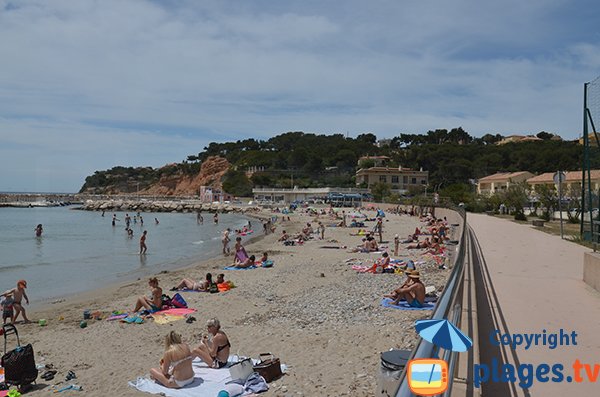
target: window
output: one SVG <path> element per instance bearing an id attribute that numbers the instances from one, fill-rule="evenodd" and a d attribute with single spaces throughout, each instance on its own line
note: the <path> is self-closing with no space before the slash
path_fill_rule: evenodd
<path id="1" fill-rule="evenodd" d="M 379 181 L 385 183 L 387 182 L 387 177 L 384 175 L 380 175 L 379 177 Z"/>
<path id="2" fill-rule="evenodd" d="M 403 176 L 403 184 L 406 185 L 408 184 L 408 176 Z"/>
<path id="3" fill-rule="evenodd" d="M 426 180 L 424 179 L 422 179 L 421 182 L 422 185 L 425 185 L 426 184 Z"/>
<path id="4" fill-rule="evenodd" d="M 415 185 L 416 183 L 417 185 L 417 181 L 416 177 L 413 177 L 411 180 L 411 184 Z"/>
<path id="5" fill-rule="evenodd" d="M 399 176 L 393 176 L 391 177 L 391 181 L 394 185 L 395 184 L 399 183 Z"/>

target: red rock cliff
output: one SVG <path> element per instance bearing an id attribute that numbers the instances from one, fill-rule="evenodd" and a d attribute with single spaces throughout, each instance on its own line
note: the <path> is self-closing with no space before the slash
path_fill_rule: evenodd
<path id="1" fill-rule="evenodd" d="M 216 156 L 210 156 L 201 165 L 200 172 L 196 175 L 190 175 L 176 174 L 162 177 L 156 184 L 140 192 L 141 194 L 158 195 L 197 195 L 201 186 L 208 186 L 217 189 L 222 189 L 221 179 L 230 167 L 230 164 L 227 159 Z"/>

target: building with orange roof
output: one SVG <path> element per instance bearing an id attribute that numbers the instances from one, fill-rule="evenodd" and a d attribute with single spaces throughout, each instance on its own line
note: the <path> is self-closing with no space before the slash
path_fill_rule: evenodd
<path id="1" fill-rule="evenodd" d="M 481 178 L 477 184 L 477 193 L 483 195 L 491 195 L 501 191 L 507 190 L 511 184 L 516 184 L 524 182 L 535 175 L 527 171 L 519 171 L 517 172 L 501 172 Z"/>
<path id="2" fill-rule="evenodd" d="M 563 188 L 567 191 L 571 189 L 580 190 L 581 188 L 582 171 L 565 171 L 565 179 L 563 182 Z M 555 186 L 554 179 L 555 172 L 548 172 L 530 178 L 526 181 L 534 191 L 536 186 L 544 185 Z M 593 191 L 597 191 L 600 187 L 600 170 L 590 170 L 591 188 Z"/>
<path id="3" fill-rule="evenodd" d="M 402 167 L 369 167 L 371 168 L 359 169 L 356 173 L 356 186 L 362 185 L 369 188 L 374 184 L 379 182 L 389 185 L 392 192 L 402 193 L 406 193 L 410 187 L 421 187 L 424 191 L 428 183 L 428 171 L 418 170 Z"/>

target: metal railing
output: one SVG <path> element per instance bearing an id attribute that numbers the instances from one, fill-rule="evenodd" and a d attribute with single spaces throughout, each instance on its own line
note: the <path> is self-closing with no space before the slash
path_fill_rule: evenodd
<path id="1" fill-rule="evenodd" d="M 463 286 L 464 273 L 465 269 L 466 225 L 466 213 L 462 207 L 457 207 L 446 203 L 442 206 L 457 212 L 462 217 L 462 228 L 460 236 L 458 240 L 458 251 L 452 272 L 440 297 L 433 313 L 430 319 L 447 319 L 456 325 L 460 324 L 462 312 Z M 441 358 L 448 363 L 448 388 L 442 396 L 449 396 L 451 392 L 452 388 L 453 375 L 455 368 L 457 353 L 449 350 L 442 349 L 437 352 L 443 352 Z M 436 348 L 433 344 L 425 340 L 421 339 L 413 350 L 410 359 L 419 358 L 434 358 Z M 399 380 L 399 387 L 396 393 L 395 397 L 410 397 L 415 395 L 409 389 L 405 368 Z M 434 205 L 440 208 L 440 204 Z M 433 202 L 430 206 L 434 206 Z"/>

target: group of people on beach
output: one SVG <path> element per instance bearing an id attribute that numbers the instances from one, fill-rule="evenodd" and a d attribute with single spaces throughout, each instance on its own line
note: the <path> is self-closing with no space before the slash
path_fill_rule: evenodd
<path id="1" fill-rule="evenodd" d="M 25 300 L 26 304 L 29 304 L 29 299 L 26 293 L 27 284 L 26 280 L 19 280 L 16 287 L 6 291 L 0 295 L 0 302 L 2 306 L 3 318 L 3 324 L 6 324 L 8 319 L 14 325 L 19 315 L 22 315 L 24 323 L 30 323 L 30 321 L 27 317 L 25 308 L 23 306 L 23 300 Z"/>
<path id="2" fill-rule="evenodd" d="M 231 344 L 228 337 L 221 329 L 220 321 L 216 318 L 212 318 L 207 321 L 206 325 L 208 333 L 203 335 L 197 347 L 192 349 L 188 344 L 184 342 L 181 334 L 174 331 L 169 332 L 165 338 L 165 350 L 162 357 L 159 362 L 159 368 L 150 368 L 150 374 L 151 378 L 159 382 L 166 387 L 178 389 L 190 384 L 194 381 L 194 374 L 192 363 L 193 359 L 198 357 L 211 368 L 219 369 L 227 365 L 229 354 L 231 350 Z"/>

